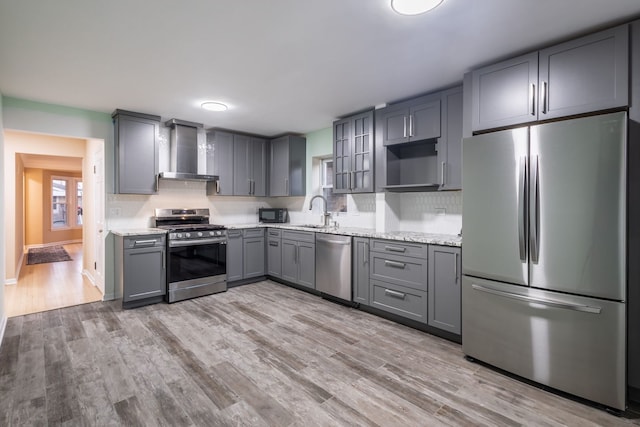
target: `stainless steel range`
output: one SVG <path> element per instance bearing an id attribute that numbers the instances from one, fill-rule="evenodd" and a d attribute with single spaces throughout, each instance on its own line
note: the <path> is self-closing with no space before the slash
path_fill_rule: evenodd
<path id="1" fill-rule="evenodd" d="M 184 209 L 156 209 L 153 221 L 156 227 L 168 230 L 167 249 L 167 301 L 170 303 L 224 291 L 227 289 L 226 278 L 226 259 L 227 237 L 225 227 L 209 223 L 209 209 Z"/>

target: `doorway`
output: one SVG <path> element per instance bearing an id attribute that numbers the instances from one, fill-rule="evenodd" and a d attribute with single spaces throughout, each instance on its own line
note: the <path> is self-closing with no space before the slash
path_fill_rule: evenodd
<path id="1" fill-rule="evenodd" d="M 6 211 L 13 215 L 5 217 L 5 229 L 15 231 L 7 234 L 5 242 L 5 254 L 7 270 L 5 293 L 5 306 L 8 317 L 103 300 L 104 282 L 96 273 L 99 253 L 95 248 L 105 243 L 96 239 L 96 221 L 104 221 L 104 214 L 95 215 L 94 209 L 105 203 L 96 203 L 95 192 L 104 198 L 104 189 L 96 192 L 96 184 L 104 185 L 104 177 L 96 178 L 95 158 L 100 160 L 100 173 L 103 175 L 104 141 L 62 137 L 5 130 L 5 166 L 12 171 L 5 171 L 5 206 L 10 206 Z M 27 249 L 61 245 L 73 260 L 31 265 L 27 265 Z"/>

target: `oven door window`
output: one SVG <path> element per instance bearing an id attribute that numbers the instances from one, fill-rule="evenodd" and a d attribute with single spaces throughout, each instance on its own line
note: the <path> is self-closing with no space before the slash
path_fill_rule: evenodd
<path id="1" fill-rule="evenodd" d="M 194 245 L 182 247 L 169 247 L 169 283 L 195 279 L 226 274 L 226 245 L 217 243 L 215 244 Z"/>

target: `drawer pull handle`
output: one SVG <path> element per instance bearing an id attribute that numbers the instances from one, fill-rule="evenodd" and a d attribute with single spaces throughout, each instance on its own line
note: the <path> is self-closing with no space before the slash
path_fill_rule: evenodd
<path id="1" fill-rule="evenodd" d="M 136 240 L 134 244 L 134 246 L 153 246 L 156 244 L 156 240 Z"/>
<path id="2" fill-rule="evenodd" d="M 386 266 L 403 269 L 406 267 L 406 264 L 404 263 L 387 260 L 384 261 L 385 265 Z"/>
<path id="3" fill-rule="evenodd" d="M 268 245 L 276 247 L 278 246 L 278 242 L 272 241 L 268 243 L 270 244 Z"/>
<path id="4" fill-rule="evenodd" d="M 406 296 L 406 294 L 401 292 L 394 291 L 389 289 L 385 289 L 385 295 L 395 298 L 404 300 Z"/>
<path id="5" fill-rule="evenodd" d="M 404 253 L 406 250 L 407 249 L 403 247 L 391 246 L 386 245 L 385 248 L 385 250 L 393 252 L 399 252 Z"/>

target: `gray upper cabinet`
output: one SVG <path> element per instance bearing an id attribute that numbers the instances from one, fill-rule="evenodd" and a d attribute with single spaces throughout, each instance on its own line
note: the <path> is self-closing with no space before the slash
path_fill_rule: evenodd
<path id="1" fill-rule="evenodd" d="M 116 152 L 115 194 L 157 194 L 157 176 L 159 172 L 159 135 L 160 117 L 151 115 L 120 110 L 115 110 L 112 116 L 114 124 L 114 139 Z"/>
<path id="2" fill-rule="evenodd" d="M 233 134 L 227 132 L 215 130 L 207 133 L 207 174 L 219 176 L 219 180 L 211 184 L 216 188 L 208 189 L 208 193 L 218 195 L 233 195 L 233 188 L 234 170 L 233 165 L 234 147 Z"/>
<path id="3" fill-rule="evenodd" d="M 596 33 L 542 50 L 494 64 L 472 71 L 472 131 L 478 131 L 591 112 L 628 106 L 628 50 L 629 38 L 627 25 L 614 28 Z"/>
<path id="4" fill-rule="evenodd" d="M 456 334 L 461 334 L 461 271 L 460 248 L 430 245 L 428 258 L 429 264 L 428 271 L 429 275 L 428 286 L 428 325 Z"/>
<path id="5" fill-rule="evenodd" d="M 237 134 L 233 136 L 233 174 L 234 178 L 233 183 L 233 195 L 252 196 L 266 196 L 266 167 L 267 141 L 263 139 Z"/>
<path id="6" fill-rule="evenodd" d="M 374 191 L 373 167 L 374 163 L 373 155 L 374 145 L 374 114 L 372 110 L 364 113 L 356 115 L 334 122 L 333 127 L 333 160 L 334 173 L 333 192 L 338 193 L 362 193 Z"/>
<path id="7" fill-rule="evenodd" d="M 440 112 L 440 98 L 431 96 L 417 98 L 387 107 L 380 114 L 383 130 L 382 141 L 383 145 L 390 145 L 428 139 L 439 138 L 441 133 Z"/>
<path id="8" fill-rule="evenodd" d="M 539 51 L 539 89 L 540 93 L 539 120 L 548 119 L 620 107 L 628 105 L 628 56 L 629 32 L 627 24 L 615 28 L 597 33 Z"/>
<path id="9" fill-rule="evenodd" d="M 270 170 L 269 179 L 269 196 L 304 196 L 306 191 L 306 139 L 303 137 L 288 135 L 270 141 L 269 170 Z"/>
<path id="10" fill-rule="evenodd" d="M 463 116 L 463 94 L 462 87 L 458 87 L 442 93 L 442 135 L 436 146 L 438 166 L 438 175 L 440 178 L 440 183 L 439 190 L 458 190 L 462 189 L 462 138 Z"/>

